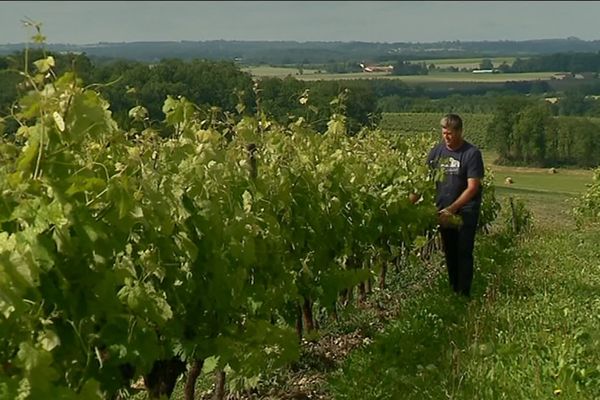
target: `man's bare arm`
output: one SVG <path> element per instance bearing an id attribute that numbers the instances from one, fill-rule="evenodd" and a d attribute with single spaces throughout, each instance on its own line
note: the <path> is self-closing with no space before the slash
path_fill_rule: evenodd
<path id="1" fill-rule="evenodd" d="M 467 178 L 467 187 L 461 194 L 452 204 L 445 208 L 446 211 L 454 214 L 458 212 L 458 210 L 471 200 L 477 193 L 481 184 L 481 180 L 478 178 Z"/>

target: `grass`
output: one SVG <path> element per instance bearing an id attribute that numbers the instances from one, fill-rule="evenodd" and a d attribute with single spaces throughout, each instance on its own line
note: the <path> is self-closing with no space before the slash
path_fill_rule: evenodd
<path id="1" fill-rule="evenodd" d="M 496 187 L 496 192 L 497 198 L 501 201 L 505 201 L 510 197 L 516 200 L 521 200 L 532 213 L 534 224 L 539 227 L 551 229 L 556 226 L 558 222 L 562 223 L 564 228 L 574 229 L 575 223 L 571 216 L 571 210 L 574 204 L 574 197 L 567 195 L 548 192 L 542 192 L 538 190 L 522 189 L 517 189 L 501 187 Z"/>
<path id="2" fill-rule="evenodd" d="M 441 275 L 438 283 L 408 303 L 402 315 L 366 349 L 353 353 L 341 369 L 330 378 L 330 391 L 336 399 L 544 399 L 560 395 L 566 399 L 600 399 L 600 334 L 597 328 L 600 321 L 600 264 L 597 260 L 597 249 L 600 239 L 594 232 L 579 232 L 557 231 L 550 235 L 543 231 L 531 233 L 518 242 L 500 234 L 479 239 L 476 252 L 477 268 L 475 276 L 473 301 L 467 302 L 448 291 L 445 278 Z"/>
<path id="3" fill-rule="evenodd" d="M 479 74 L 475 74 L 468 72 L 433 72 L 427 75 L 396 76 L 385 73 L 376 72 L 372 73 L 359 72 L 353 73 L 322 73 L 317 70 L 304 69 L 302 75 L 299 74 L 298 68 L 294 67 L 287 68 L 283 67 L 257 66 L 244 68 L 242 69 L 256 77 L 277 77 L 282 78 L 288 76 L 292 76 L 297 79 L 306 81 L 323 80 L 364 79 L 399 79 L 408 83 L 423 83 L 448 82 L 452 83 L 467 82 L 476 83 L 485 82 L 492 83 L 514 81 L 548 80 L 558 72 L 513 73 Z"/>
<path id="4" fill-rule="evenodd" d="M 263 65 L 258 66 L 254 66 L 242 68 L 242 71 L 250 73 L 253 77 L 274 77 L 283 78 L 288 76 L 292 76 L 298 79 L 300 78 L 299 69 L 296 67 L 274 67 Z M 315 74 L 319 70 L 311 69 L 303 69 L 303 74 Z"/>
<path id="5" fill-rule="evenodd" d="M 548 168 L 516 167 L 499 165 L 495 164 L 496 154 L 492 151 L 483 151 L 484 163 L 489 166 L 494 174 L 494 184 L 499 188 L 504 188 L 512 190 L 513 192 L 524 191 L 532 191 L 563 195 L 578 195 L 583 193 L 586 189 L 586 185 L 592 182 L 593 173 L 591 170 L 568 168 L 555 168 L 556 173 L 554 173 Z M 513 180 L 513 184 L 506 184 L 505 180 L 509 177 Z"/>
<path id="6" fill-rule="evenodd" d="M 418 60 L 410 61 L 413 63 L 426 63 L 427 65 L 434 64 L 438 67 L 445 67 L 468 68 L 478 68 L 480 64 L 485 57 L 479 58 L 470 58 L 440 59 Z M 494 57 L 488 58 L 492 62 L 495 67 L 497 67 L 504 62 L 511 66 L 516 59 L 516 57 Z"/>
<path id="7" fill-rule="evenodd" d="M 475 74 L 468 72 L 438 72 L 425 75 L 405 76 L 399 77 L 406 82 L 425 82 L 504 82 L 513 81 L 544 80 L 550 79 L 556 72 L 517 73 L 476 74 Z"/>
<path id="8" fill-rule="evenodd" d="M 591 182 L 591 172 L 585 173 L 581 170 L 574 171 L 564 170 L 560 171 L 555 174 L 551 174 L 547 169 L 528 169 L 524 170 L 515 168 L 509 168 L 495 167 L 495 184 L 499 187 L 505 187 L 514 192 L 531 190 L 530 191 L 544 192 L 561 195 L 575 195 L 579 194 L 585 190 L 585 184 Z M 505 179 L 509 177 L 513 180 L 513 184 L 506 184 Z"/>
<path id="9" fill-rule="evenodd" d="M 492 170 L 497 197 L 502 201 L 510 197 L 522 200 L 528 208 L 532 211 L 535 223 L 541 227 L 550 228 L 558 226 L 573 228 L 575 227 L 571 214 L 575 199 L 585 192 L 588 184 L 592 183 L 593 171 L 581 169 L 566 169 L 560 168 L 556 169 L 557 173 L 552 174 L 548 168 L 533 168 L 502 166 L 493 163 L 496 157 L 495 153 L 490 151 L 483 151 L 484 163 Z M 512 185 L 505 182 L 509 176 L 512 180 Z"/>

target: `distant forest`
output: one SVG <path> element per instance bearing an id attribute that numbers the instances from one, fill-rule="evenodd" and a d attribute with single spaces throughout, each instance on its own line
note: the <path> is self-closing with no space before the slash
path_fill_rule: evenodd
<path id="1" fill-rule="evenodd" d="M 305 65 L 368 60 L 374 62 L 396 60 L 447 58 L 490 57 L 507 56 L 528 57 L 538 55 L 569 52 L 600 52 L 600 40 L 587 41 L 576 38 L 521 41 L 480 41 L 472 42 L 452 41 L 427 43 L 320 42 L 268 41 L 227 41 L 223 40 L 203 41 L 102 43 L 85 45 L 59 44 L 46 44 L 48 51 L 61 52 L 79 52 L 98 60 L 128 59 L 145 62 L 157 62 L 162 59 L 171 58 L 186 60 L 192 59 L 227 60 L 234 61 L 244 64 L 267 64 L 278 65 L 301 64 Z M 25 43 L 0 45 L 0 55 L 10 54 L 24 49 Z"/>

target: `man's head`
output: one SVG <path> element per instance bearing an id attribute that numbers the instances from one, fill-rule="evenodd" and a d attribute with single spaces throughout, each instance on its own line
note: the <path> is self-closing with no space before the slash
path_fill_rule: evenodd
<path id="1" fill-rule="evenodd" d="M 460 116 L 456 114 L 447 114 L 442 118 L 440 122 L 442 131 L 442 137 L 447 147 L 452 150 L 456 150 L 463 142 L 462 133 L 463 129 L 463 125 L 462 120 Z"/>

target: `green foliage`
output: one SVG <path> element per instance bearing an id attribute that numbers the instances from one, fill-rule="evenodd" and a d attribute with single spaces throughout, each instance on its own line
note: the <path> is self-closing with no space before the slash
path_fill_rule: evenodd
<path id="1" fill-rule="evenodd" d="M 515 150 L 515 158 L 521 160 L 527 165 L 542 165 L 546 157 L 546 139 L 551 134 L 546 130 L 550 129 L 551 115 L 546 105 L 536 105 L 528 107 L 519 113 L 519 119 L 513 128 L 513 138 Z"/>
<path id="2" fill-rule="evenodd" d="M 130 121 L 127 114 L 132 108 L 142 105 L 148 110 L 148 120 L 159 126 L 162 119 L 162 103 L 167 96 L 180 96 L 186 98 L 207 112 L 210 107 L 217 107 L 225 113 L 235 113 L 237 104 L 241 104 L 247 109 L 251 111 L 255 101 L 252 89 L 253 82 L 250 76 L 240 71 L 238 67 L 231 62 L 221 62 L 201 60 L 185 61 L 174 59 L 167 59 L 151 65 L 132 62 L 121 62 L 96 67 L 92 79 L 97 82 L 112 82 L 112 84 L 100 86 L 99 91 L 110 103 L 120 126 L 130 129 Z"/>
<path id="3" fill-rule="evenodd" d="M 525 106 L 529 105 L 529 100 L 516 96 L 500 98 L 497 101 L 497 107 L 492 120 L 489 125 L 488 131 L 488 141 L 493 144 L 494 149 L 497 150 L 500 159 L 511 160 L 516 157 L 515 141 L 514 137 L 513 130 L 520 117 L 519 113 Z"/>
<path id="4" fill-rule="evenodd" d="M 595 225 L 600 221 L 600 167 L 594 170 L 593 182 L 587 186 L 589 187 L 586 191 L 578 200 L 573 210 L 578 226 Z"/>
<path id="5" fill-rule="evenodd" d="M 378 128 L 385 132 L 393 134 L 410 134 L 416 132 L 427 132 L 436 135 L 440 135 L 440 121 L 445 113 L 429 112 L 419 112 L 417 113 L 383 113 Z M 477 114 L 465 113 L 461 115 L 464 122 L 464 135 L 465 139 L 482 149 L 490 148 L 492 142 L 488 139 L 487 131 L 492 119 L 492 114 Z"/>
<path id="6" fill-rule="evenodd" d="M 509 196 L 503 208 L 503 219 L 506 230 L 515 234 L 516 235 L 531 231 L 533 222 L 532 213 L 526 206 L 523 200 L 517 198 L 516 200 Z"/>
<path id="7" fill-rule="evenodd" d="M 548 150 L 550 158 L 554 157 L 558 164 L 563 163 L 577 165 L 586 168 L 594 168 L 600 165 L 600 133 L 598 120 L 589 118 L 575 117 L 558 117 L 556 120 L 556 126 L 553 131 L 554 137 L 549 140 Z"/>
<path id="8" fill-rule="evenodd" d="M 213 357 L 242 377 L 251 378 L 298 357 L 297 341 L 292 328 L 296 317 L 288 312 L 303 298 L 329 308 L 335 303 L 338 291 L 354 285 L 379 268 L 370 259 L 392 260 L 399 246 L 409 249 L 434 225 L 433 184 L 423 160 L 432 140 L 424 137 L 406 141 L 366 132 L 348 136 L 350 120 L 344 114 L 350 106 L 344 92 L 329 103 L 332 114 L 325 132 L 315 131 L 301 118 L 285 128 L 259 115 L 242 117 L 238 123 L 216 113 L 208 123 L 200 107 L 183 97 L 167 97 L 163 104 L 165 134 L 145 126 L 147 115 L 142 105 L 131 109 L 131 118 L 144 125 L 125 132 L 113 118 L 108 102 L 95 89 L 83 88 L 74 74 L 68 73 L 56 79 L 51 75 L 31 82 L 32 90 L 20 99 L 16 116 L 21 126 L 15 138 L 5 140 L 0 180 L 3 195 L 0 211 L 0 300 L 1 326 L 0 353 L 5 361 L 0 386 L 9 397 L 40 398 L 110 397 L 129 385 L 131 378 L 149 373 L 158 363 L 175 358 L 185 361 Z M 51 72 L 53 62 L 46 57 L 36 65 Z M 409 194 L 417 191 L 422 197 L 417 204 L 410 203 Z M 255 145 L 254 168 L 246 149 Z"/>
<path id="9" fill-rule="evenodd" d="M 558 52 L 553 54 L 527 58 L 527 59 L 516 58 L 508 72 L 526 72 L 549 71 L 562 71 L 574 73 L 587 72 L 597 72 L 600 68 L 600 56 L 596 53 L 568 52 Z"/>
<path id="10" fill-rule="evenodd" d="M 483 181 L 482 182 L 482 201 L 478 225 L 478 229 L 488 233 L 493 223 L 496 219 L 501 209 L 501 204 L 497 199 L 495 186 L 494 185 L 494 175 L 492 171 L 489 167 L 486 167 Z"/>
<path id="11" fill-rule="evenodd" d="M 55 52 L 47 52 L 42 48 L 29 49 L 26 56 L 25 51 L 20 51 L 4 57 L 0 57 L 0 115 L 10 115 L 10 111 L 13 104 L 17 99 L 25 94 L 32 89 L 31 83 L 27 79 L 22 73 L 22 71 L 36 71 L 42 74 L 50 72 L 58 76 L 71 72 L 80 78 L 87 82 L 91 77 L 93 67 L 88 57 L 84 54 L 66 54 Z"/>
<path id="12" fill-rule="evenodd" d="M 328 123 L 336 112 L 340 112 L 339 107 L 343 107 L 343 112 L 347 119 L 347 127 L 350 133 L 356 134 L 363 128 L 372 127 L 378 123 L 380 115 L 376 107 L 376 96 L 375 89 L 370 85 L 366 85 L 360 82 L 327 81 L 307 82 L 300 81 L 291 77 L 282 79 L 276 78 L 262 78 L 258 84 L 258 101 L 261 111 L 265 112 L 269 117 L 284 125 L 290 122 L 301 119 L 309 124 L 315 131 L 325 131 Z"/>
<path id="13" fill-rule="evenodd" d="M 596 121 L 589 118 L 560 116 L 553 118 L 550 108 L 547 104 L 537 104 L 521 98 L 505 98 L 498 101 L 498 106 L 488 130 L 489 134 L 488 139 L 499 155 L 498 163 L 537 166 L 575 165 L 581 167 L 596 167 L 600 161 L 598 145 L 600 138 Z"/>
<path id="14" fill-rule="evenodd" d="M 485 69 L 483 70 L 489 69 L 493 69 L 494 67 L 494 66 L 491 60 L 487 58 L 483 59 L 479 65 L 479 69 Z"/>
<path id="15" fill-rule="evenodd" d="M 421 63 L 413 63 L 406 61 L 401 60 L 394 64 L 394 68 L 392 72 L 393 75 L 427 75 L 429 71 L 427 67 L 425 62 Z"/>
<path id="16" fill-rule="evenodd" d="M 0 293 L 0 353 L 3 363 L 0 388 L 8 398 L 112 398 L 138 376 L 145 375 L 150 386 L 166 382 L 154 382 L 150 372 L 172 360 L 189 361 L 214 357 L 219 368 L 229 367 L 241 379 L 251 380 L 298 357 L 298 344 L 293 328 L 296 316 L 288 311 L 305 299 L 326 308 L 334 306 L 340 290 L 356 285 L 398 255 L 398 248 L 412 249 L 435 226 L 434 184 L 423 159 L 432 142 L 428 136 L 417 136 L 408 140 L 365 131 L 353 132 L 349 108 L 362 106 L 351 101 L 353 90 L 343 90 L 328 103 L 329 117 L 324 131 L 315 131 L 309 122 L 299 118 L 285 127 L 272 122 L 262 114 L 242 116 L 237 122 L 216 108 L 206 109 L 183 96 L 165 96 L 161 110 L 166 115 L 159 128 L 146 125 L 151 112 L 140 103 L 128 111 L 135 124 L 126 132 L 114 119 L 108 101 L 92 87 L 84 87 L 73 72 L 54 77 L 52 57 L 34 61 L 35 75 L 27 75 L 31 90 L 19 99 L 16 119 L 20 126 L 15 137 L 2 140 L 4 162 L 0 170 Z M 159 72 L 177 73 L 179 63 L 168 63 Z M 413 205 L 408 194 L 420 193 L 420 200 Z M 305 92 L 303 105 L 310 104 L 310 93 Z M 326 86 L 336 93 L 338 86 Z"/>
<path id="17" fill-rule="evenodd" d="M 572 399 L 593 399 L 600 395 L 599 355 L 596 351 L 600 338 L 595 328 L 600 304 L 595 295 L 599 284 L 598 275 L 590 272 L 590 259 L 594 259 L 599 244 L 597 231 L 536 233 L 532 232 L 518 236 L 502 229 L 498 233 L 478 240 L 476 247 L 477 270 L 473 287 L 478 294 L 468 303 L 458 298 L 447 289 L 447 278 L 441 270 L 438 283 L 426 287 L 420 295 L 408 299 L 399 318 L 381 334 L 374 337 L 371 345 L 352 353 L 340 369 L 328 380 L 332 397 L 342 399 L 474 399 L 496 399 L 511 398 L 544 399 L 557 396 Z"/>

